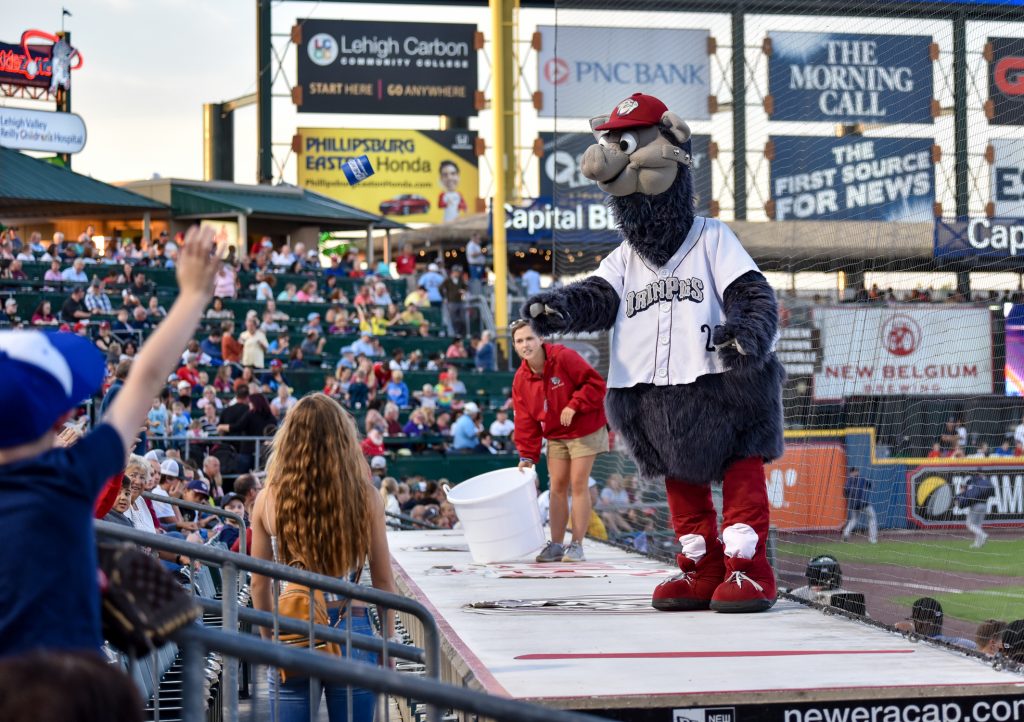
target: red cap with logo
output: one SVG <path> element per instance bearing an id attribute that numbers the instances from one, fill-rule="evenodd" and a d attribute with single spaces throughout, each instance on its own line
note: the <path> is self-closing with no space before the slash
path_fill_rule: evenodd
<path id="1" fill-rule="evenodd" d="M 640 93 L 635 93 L 617 105 L 606 122 L 594 127 L 593 130 L 597 131 L 654 126 L 660 122 L 663 115 L 667 110 L 667 106 L 661 101 L 653 96 Z"/>

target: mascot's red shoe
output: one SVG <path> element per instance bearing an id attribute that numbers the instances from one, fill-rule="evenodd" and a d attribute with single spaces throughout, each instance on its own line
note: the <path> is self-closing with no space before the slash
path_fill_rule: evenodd
<path id="1" fill-rule="evenodd" d="M 733 463 L 726 469 L 723 487 L 723 527 L 722 538 L 725 556 L 725 578 L 714 592 L 710 605 L 711 610 L 727 613 L 747 613 L 764 611 L 775 605 L 777 588 L 774 572 L 767 560 L 766 545 L 768 531 L 769 509 L 763 464 L 760 458 L 751 457 Z"/>
<path id="2" fill-rule="evenodd" d="M 659 584 L 654 591 L 651 606 L 662 611 L 691 611 L 708 609 L 713 595 L 725 573 L 723 546 L 717 537 L 717 516 L 713 505 L 710 488 L 707 484 L 693 484 L 682 481 L 667 479 L 666 486 L 672 523 L 684 552 L 677 555 L 677 561 L 682 573 Z"/>

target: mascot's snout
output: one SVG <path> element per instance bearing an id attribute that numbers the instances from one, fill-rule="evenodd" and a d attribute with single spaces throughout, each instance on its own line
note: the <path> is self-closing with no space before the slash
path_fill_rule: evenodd
<path id="1" fill-rule="evenodd" d="M 680 147 L 691 135 L 686 123 L 677 115 L 668 111 L 661 101 L 651 96 L 638 93 L 621 102 L 610 115 L 592 119 L 591 123 L 597 142 L 586 150 L 581 161 L 581 173 L 598 184 L 601 189 L 615 196 L 624 196 L 633 194 L 658 195 L 669 189 L 676 178 L 679 164 L 690 164 L 689 154 Z"/>

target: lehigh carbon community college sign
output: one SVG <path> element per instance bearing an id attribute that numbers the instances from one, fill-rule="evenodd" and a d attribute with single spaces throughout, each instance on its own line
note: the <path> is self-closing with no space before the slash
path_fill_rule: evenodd
<path id="1" fill-rule="evenodd" d="M 401 114 L 475 116 L 474 96 L 477 86 L 477 53 L 474 42 L 476 26 L 471 24 L 397 23 L 370 21 L 308 20 L 301 24 L 301 41 L 298 45 L 298 83 L 302 90 L 299 112 Z"/>

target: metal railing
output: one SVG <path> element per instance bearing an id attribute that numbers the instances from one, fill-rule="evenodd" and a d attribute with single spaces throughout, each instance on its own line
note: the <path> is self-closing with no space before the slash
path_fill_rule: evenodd
<path id="1" fill-rule="evenodd" d="M 244 516 L 214 506 L 191 502 L 173 497 L 155 494 L 151 492 L 143 492 L 140 496 L 151 501 L 166 504 L 228 519 L 234 520 L 238 524 L 240 541 L 239 546 L 239 553 L 248 557 L 247 528 Z"/>
<path id="2" fill-rule="evenodd" d="M 240 616 L 255 623 L 270 622 L 276 638 L 279 630 L 306 634 L 312 645 L 317 638 L 344 641 L 348 650 L 354 647 L 381 651 L 385 664 L 389 655 L 414 660 L 421 654 L 427 676 L 437 679 L 440 674 L 440 639 L 436 622 L 426 607 L 412 599 L 355 583 L 306 571 L 269 561 L 226 551 L 215 547 L 183 541 L 174 537 L 146 532 L 107 522 L 95 521 L 95 527 L 98 535 L 187 556 L 194 561 L 200 560 L 219 567 L 221 571 L 222 589 L 220 604 L 223 629 L 237 635 Z M 343 630 L 314 625 L 311 617 L 307 625 L 298 622 L 294 625 L 275 614 L 240 609 L 237 593 L 229 593 L 225 590 L 238 590 L 238 574 L 240 570 L 265 576 L 272 579 L 306 585 L 312 595 L 314 590 L 332 593 L 345 598 L 363 601 L 387 609 L 409 614 L 420 623 L 424 638 L 423 651 L 404 651 L 386 640 L 352 633 L 350 624 Z M 237 658 L 228 660 L 222 701 L 224 717 L 229 722 L 238 722 Z M 325 656 L 328 665 L 345 661 L 341 658 Z M 431 720 L 437 720 L 436 710 L 427 708 Z M 342 634 L 344 639 L 336 639 L 336 634 Z M 207 608 L 211 602 L 201 602 Z"/>

